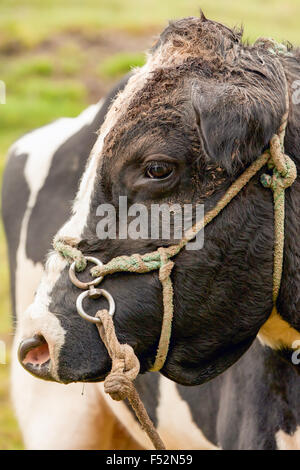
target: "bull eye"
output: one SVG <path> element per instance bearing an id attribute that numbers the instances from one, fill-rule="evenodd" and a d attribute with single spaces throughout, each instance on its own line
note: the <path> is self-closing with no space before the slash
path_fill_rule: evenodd
<path id="1" fill-rule="evenodd" d="M 154 179 L 158 179 L 160 180 L 168 178 L 173 172 L 174 170 L 174 165 L 171 164 L 166 162 L 155 162 L 155 161 L 150 163 L 147 167 L 146 172 L 146 176 L 149 178 Z"/>

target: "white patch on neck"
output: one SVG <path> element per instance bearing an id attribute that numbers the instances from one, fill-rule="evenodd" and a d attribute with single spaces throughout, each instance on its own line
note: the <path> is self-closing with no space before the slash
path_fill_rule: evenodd
<path id="1" fill-rule="evenodd" d="M 167 449 L 186 449 L 190 450 L 194 449 L 203 450 L 218 450 L 218 448 L 206 438 L 194 421 L 187 403 L 182 399 L 174 382 L 162 376 L 161 375 L 160 382 L 159 405 L 157 410 L 158 420 L 158 431 L 163 439 Z"/>

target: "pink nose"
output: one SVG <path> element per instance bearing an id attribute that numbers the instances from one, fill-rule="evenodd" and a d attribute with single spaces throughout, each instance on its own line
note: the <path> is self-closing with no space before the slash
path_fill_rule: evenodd
<path id="1" fill-rule="evenodd" d="M 42 335 L 36 335 L 33 337 L 22 341 L 19 346 L 18 353 L 19 360 L 21 364 L 27 371 L 40 378 L 48 380 L 51 380 L 50 367 L 50 357 L 48 344 L 45 339 Z"/>

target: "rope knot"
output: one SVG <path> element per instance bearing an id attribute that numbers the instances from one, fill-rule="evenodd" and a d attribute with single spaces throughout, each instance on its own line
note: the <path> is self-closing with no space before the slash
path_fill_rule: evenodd
<path id="1" fill-rule="evenodd" d="M 165 281 L 169 278 L 174 265 L 174 262 L 173 262 L 169 259 L 167 254 L 164 248 L 162 247 L 158 248 L 158 250 L 160 254 L 161 262 L 161 266 L 159 270 L 159 278 L 160 282 L 164 282 Z"/>
<path id="2" fill-rule="evenodd" d="M 84 271 L 87 265 L 87 261 L 85 257 L 81 251 L 77 248 L 78 246 L 79 240 L 75 238 L 69 237 L 65 237 L 63 238 L 55 238 L 53 242 L 53 247 L 59 254 L 70 262 L 75 261 L 76 270 L 79 272 Z"/>
<path id="3" fill-rule="evenodd" d="M 138 374 L 140 366 L 139 361 L 134 352 L 133 348 L 127 344 L 120 344 L 116 335 L 112 318 L 106 309 L 97 312 L 96 317 L 100 318 L 101 322 L 99 326 L 97 325 L 101 338 L 105 345 L 112 360 L 111 374 L 123 375 L 130 380 L 134 380 Z"/>
<path id="4" fill-rule="evenodd" d="M 122 374 L 127 378 L 131 380 L 131 381 L 135 379 L 139 372 L 140 366 L 139 361 L 137 357 L 134 352 L 133 348 L 128 344 L 120 344 L 120 350 L 118 356 L 115 356 L 113 360 L 115 361 L 112 368 L 112 372 L 118 371 L 122 371 Z"/>
<path id="5" fill-rule="evenodd" d="M 121 401 L 127 398 L 132 392 L 132 384 L 131 380 L 122 373 L 115 372 L 111 372 L 106 378 L 104 382 L 104 388 L 105 392 L 109 394 L 113 400 Z"/>
<path id="6" fill-rule="evenodd" d="M 284 154 L 279 135 L 274 135 L 270 142 L 270 153 L 269 168 L 273 170 L 273 176 L 262 174 L 261 181 L 264 187 L 270 188 L 274 191 L 284 190 L 293 184 L 297 176 L 297 171 L 296 166 L 292 159 L 288 155 Z"/>

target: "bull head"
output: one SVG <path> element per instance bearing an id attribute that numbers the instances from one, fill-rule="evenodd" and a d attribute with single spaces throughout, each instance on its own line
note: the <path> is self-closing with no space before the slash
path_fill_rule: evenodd
<path id="1" fill-rule="evenodd" d="M 148 208 L 154 203 L 179 204 L 204 204 L 206 211 L 214 207 L 233 181 L 268 147 L 271 138 L 278 128 L 285 110 L 284 70 L 289 80 L 290 70 L 299 69 L 299 52 L 279 59 L 263 45 L 248 46 L 241 43 L 241 33 L 202 17 L 180 20 L 168 26 L 150 53 L 144 67 L 136 70 L 111 106 L 89 160 L 73 208 L 73 214 L 57 236 L 72 238 L 85 255 L 92 255 L 105 263 L 119 255 L 149 252 L 172 243 L 171 239 L 122 239 L 117 228 L 116 239 L 99 240 L 96 235 L 98 222 L 97 209 L 101 204 L 110 204 L 118 210 L 120 198 L 126 196 L 128 204 L 141 203 Z M 171 341 L 167 360 L 161 372 L 170 379 L 185 385 L 200 384 L 216 376 L 232 365 L 249 347 L 269 317 L 272 307 L 273 230 L 273 210 L 271 193 L 261 186 L 258 174 L 206 229 L 204 247 L 195 251 L 184 250 L 177 255 L 172 275 L 174 290 L 174 316 Z M 21 346 L 21 360 L 26 368 L 38 376 L 67 383 L 74 381 L 102 381 L 110 369 L 110 359 L 94 325 L 85 322 L 76 312 L 75 303 L 79 292 L 69 281 L 67 262 L 55 253 L 48 258 L 43 279 L 34 300 L 21 321 L 24 341 Z M 111 293 L 116 302 L 115 327 L 119 341 L 131 344 L 140 360 L 142 373 L 150 369 L 154 361 L 161 329 L 163 308 L 161 287 L 157 273 L 116 273 L 103 279 L 102 287 Z M 286 239 L 283 280 L 277 307 L 283 321 L 300 335 L 300 322 L 298 310 L 300 284 L 297 251 L 297 231 L 300 216 L 296 201 L 299 187 L 297 182 L 287 193 Z M 286 152 L 298 163 L 300 110 L 292 109 L 286 139 Z M 86 308 L 91 316 L 106 305 L 104 298 L 87 302 Z M 34 367 L 34 354 L 38 351 L 45 360 L 45 367 Z M 81 279 L 89 280 L 85 272 Z"/>

